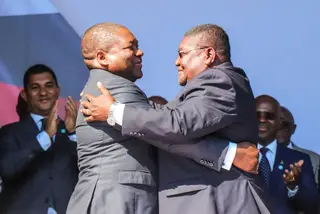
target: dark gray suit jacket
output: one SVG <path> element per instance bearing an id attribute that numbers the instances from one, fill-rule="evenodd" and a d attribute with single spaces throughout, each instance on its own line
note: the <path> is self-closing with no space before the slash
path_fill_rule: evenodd
<path id="1" fill-rule="evenodd" d="M 38 128 L 31 116 L 24 120 L 2 127 L 0 133 L 0 175 L 3 179 L 4 186 L 3 191 L 0 196 L 0 214 L 16 214 L 20 213 L 27 214 L 46 214 L 52 197 L 55 208 L 58 213 L 65 213 L 69 199 L 77 181 L 78 170 L 77 169 L 76 146 L 76 142 L 70 141 L 65 131 L 64 121 L 60 122 L 54 143 L 47 151 L 43 151 L 36 137 L 39 132 Z"/>
<path id="2" fill-rule="evenodd" d="M 175 213 L 200 213 L 204 214 L 221 213 L 241 213 L 252 214 L 269 212 L 263 203 L 265 199 L 256 181 L 259 177 L 251 175 L 247 176 L 239 170 L 234 168 L 228 172 L 224 170 L 220 173 L 201 166 L 194 162 L 179 156 L 168 153 L 177 148 L 182 149 L 184 144 L 194 145 L 194 141 L 203 140 L 202 142 L 213 136 L 225 139 L 234 142 L 249 141 L 257 144 L 258 136 L 258 130 L 254 98 L 248 79 L 243 70 L 233 67 L 231 63 L 224 63 L 214 68 L 204 71 L 188 82 L 176 99 L 165 106 L 162 110 L 150 108 L 142 108 L 126 105 L 123 118 L 122 131 L 123 136 L 133 136 L 145 140 L 158 140 L 158 145 L 155 141 L 151 144 L 161 147 L 162 141 L 170 142 L 165 148 L 167 152 L 159 151 L 159 203 L 160 213 L 166 214 Z M 200 163 L 210 167 L 211 159 L 207 156 L 203 156 Z M 215 157 L 216 150 L 210 153 Z"/>
<path id="3" fill-rule="evenodd" d="M 127 136 L 122 136 L 120 131 L 114 129 L 104 122 L 85 123 L 83 114 L 79 113 L 77 120 L 78 159 L 80 172 L 79 177 L 79 181 L 76 187 L 69 204 L 67 213 L 71 214 L 92 213 L 96 214 L 103 213 L 131 213 L 145 214 L 152 213 L 158 213 L 157 201 L 158 197 L 157 181 L 158 179 L 158 170 L 156 152 L 155 148 L 149 144 L 138 139 Z M 151 107 L 145 94 L 132 82 L 123 78 L 102 70 L 91 70 L 89 79 L 83 92 L 92 94 L 96 96 L 100 95 L 96 83 L 100 80 L 103 84 L 117 100 L 123 103 L 141 108 L 149 108 Z M 225 155 L 228 142 L 220 139 L 217 143 L 211 144 L 201 141 L 193 144 L 172 146 L 171 152 L 177 155 L 185 156 L 208 167 L 220 170 Z M 158 146 L 164 149 L 171 144 L 167 141 Z M 209 160 L 204 162 L 204 159 Z"/>

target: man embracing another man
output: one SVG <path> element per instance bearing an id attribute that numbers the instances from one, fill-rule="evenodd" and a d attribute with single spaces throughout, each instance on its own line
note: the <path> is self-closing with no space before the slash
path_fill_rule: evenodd
<path id="1" fill-rule="evenodd" d="M 124 26 L 112 23 L 100 23 L 87 30 L 82 40 L 82 52 L 85 63 L 90 71 L 90 77 L 83 91 L 80 109 L 77 120 L 78 159 L 80 170 L 79 181 L 69 203 L 67 214 L 91 213 L 96 214 L 105 213 L 174 214 L 178 213 L 189 214 L 241 213 L 245 214 L 270 213 L 266 200 L 257 180 L 258 151 L 255 146 L 258 140 L 258 130 L 254 99 L 248 78 L 243 70 L 232 65 L 230 57 L 230 48 L 228 35 L 221 27 L 212 24 L 200 25 L 187 32 L 180 45 L 176 62 L 179 73 L 179 84 L 185 86 L 175 100 L 164 106 L 149 102 L 147 97 L 133 82 L 142 77 L 142 52 L 134 35 Z M 157 156 L 155 147 L 159 148 Z"/>

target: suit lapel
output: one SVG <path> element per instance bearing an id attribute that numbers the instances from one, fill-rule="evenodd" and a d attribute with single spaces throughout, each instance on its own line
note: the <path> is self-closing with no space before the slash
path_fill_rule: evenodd
<path id="1" fill-rule="evenodd" d="M 23 127 L 26 132 L 32 136 L 36 136 L 39 132 L 39 130 L 36 123 L 35 122 L 31 116 L 32 115 L 28 115 L 28 117 L 27 117 L 23 120 L 21 120 L 21 122 L 22 126 L 20 127 Z"/>
<path id="2" fill-rule="evenodd" d="M 273 169 L 271 175 L 271 181 L 270 181 L 272 189 L 276 190 L 281 182 L 282 177 L 284 170 L 284 160 L 281 158 L 284 157 L 283 152 L 280 146 L 278 144 L 277 147 L 275 159 Z"/>

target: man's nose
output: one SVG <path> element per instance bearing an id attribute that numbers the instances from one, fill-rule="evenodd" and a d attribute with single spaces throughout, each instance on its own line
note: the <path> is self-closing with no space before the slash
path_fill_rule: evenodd
<path id="1" fill-rule="evenodd" d="M 180 66 L 180 58 L 178 56 L 175 62 L 175 64 L 177 67 Z"/>
<path id="2" fill-rule="evenodd" d="M 45 87 L 41 88 L 40 89 L 40 93 L 38 94 L 42 95 L 46 95 L 47 93 L 47 91 Z"/>
<path id="3" fill-rule="evenodd" d="M 137 50 L 135 55 L 139 57 L 142 57 L 144 54 L 142 50 L 140 49 Z"/>
<path id="4" fill-rule="evenodd" d="M 262 123 L 266 122 L 266 119 L 264 115 L 260 115 L 259 118 L 259 122 L 263 122 Z"/>

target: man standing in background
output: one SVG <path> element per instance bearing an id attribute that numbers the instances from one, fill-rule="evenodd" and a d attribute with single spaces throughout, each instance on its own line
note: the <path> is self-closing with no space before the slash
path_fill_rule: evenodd
<path id="1" fill-rule="evenodd" d="M 295 132 L 297 126 L 295 123 L 294 118 L 291 112 L 285 107 L 281 106 L 280 116 L 281 124 L 280 122 L 280 127 L 277 134 L 277 142 L 286 146 L 291 149 L 302 152 L 310 156 L 311 162 L 312 164 L 315 177 L 315 181 L 316 181 L 318 185 L 318 190 L 319 188 L 319 172 L 320 156 L 316 153 L 312 151 L 305 149 L 299 147 L 292 142 L 291 138 L 292 136 Z"/>

